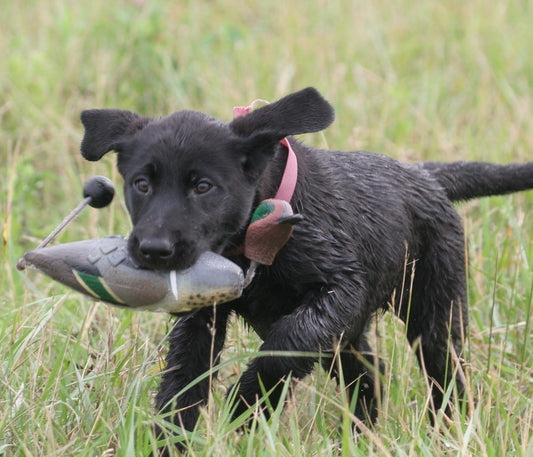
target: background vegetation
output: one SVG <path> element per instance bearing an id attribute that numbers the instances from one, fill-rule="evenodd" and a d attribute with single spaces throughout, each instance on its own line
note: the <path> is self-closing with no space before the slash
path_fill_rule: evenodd
<path id="1" fill-rule="evenodd" d="M 154 449 L 152 400 L 165 350 L 164 338 L 172 323 L 167 316 L 123 311 L 89 301 L 32 272 L 18 273 L 13 266 L 24 250 L 34 247 L 79 201 L 83 181 L 93 174 L 107 174 L 120 186 L 112 155 L 95 165 L 82 161 L 78 151 L 82 133 L 78 112 L 89 107 L 118 107 L 158 116 L 183 108 L 198 109 L 229 121 L 233 107 L 259 97 L 272 100 L 308 85 L 316 86 L 335 106 L 338 120 L 322 135 L 307 136 L 304 141 L 339 149 L 370 149 L 407 161 L 468 159 L 507 162 L 533 159 L 533 3 L 526 0 L 419 1 L 300 0 L 264 2 L 251 0 L 111 1 L 30 0 L 3 2 L 0 18 L 0 217 L 3 225 L 0 269 L 0 456 L 138 456 Z M 350 455 L 409 456 L 436 455 L 533 456 L 533 340 L 531 335 L 533 300 L 533 192 L 488 199 L 462 205 L 470 252 L 469 294 L 471 323 L 467 346 L 470 369 L 469 393 L 473 408 L 468 418 L 455 411 L 452 423 L 440 418 L 434 428 L 427 419 L 427 390 L 397 320 L 385 316 L 375 330 L 380 355 L 388 361 L 381 418 L 376 427 L 353 440 L 348 432 L 351 422 L 342 395 L 320 370 L 298 384 L 296 397 L 268 423 L 260 417 L 249 433 L 237 434 L 224 403 L 225 391 L 257 349 L 258 339 L 238 322 L 233 325 L 220 377 L 196 432 L 189 436 L 191 455 L 310 456 Z M 88 210 L 59 238 L 63 242 L 128 232 L 130 227 L 120 194 L 113 204 L 104 210 Z"/>

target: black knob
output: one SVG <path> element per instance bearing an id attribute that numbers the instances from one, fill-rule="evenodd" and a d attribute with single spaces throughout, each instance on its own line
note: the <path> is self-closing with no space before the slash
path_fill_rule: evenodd
<path id="1" fill-rule="evenodd" d="M 90 197 L 89 205 L 94 208 L 102 208 L 108 205 L 112 201 L 115 192 L 113 183 L 110 179 L 104 176 L 94 176 L 86 181 L 83 188 L 83 197 L 85 198 Z"/>

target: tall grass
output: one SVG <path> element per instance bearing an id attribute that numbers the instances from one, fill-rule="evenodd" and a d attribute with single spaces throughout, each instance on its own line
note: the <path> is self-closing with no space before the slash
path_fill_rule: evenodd
<path id="1" fill-rule="evenodd" d="M 407 161 L 472 159 L 502 162 L 531 160 L 533 156 L 533 3 L 525 1 L 417 2 L 294 0 L 290 2 L 170 1 L 147 0 L 74 2 L 58 0 L 3 2 L 0 20 L 0 187 L 2 235 L 0 293 L 0 456 L 143 456 L 155 448 L 153 401 L 171 322 L 165 315 L 131 313 L 89 301 L 33 273 L 19 273 L 13 268 L 20 254 L 44 237 L 80 199 L 82 181 L 95 173 L 108 175 L 119 185 L 112 156 L 92 165 L 83 161 L 78 153 L 82 130 L 77 117 L 83 108 L 118 107 L 157 116 L 182 108 L 199 109 L 223 119 L 231 118 L 232 107 L 259 97 L 273 99 L 308 85 L 317 86 L 336 107 L 337 121 L 322 135 L 308 135 L 305 142 L 340 149 L 372 149 Z M 439 417 L 433 428 L 427 416 L 427 391 L 399 322 L 387 315 L 373 330 L 380 355 L 387 361 L 380 420 L 375 427 L 353 439 L 349 432 L 352 420 L 343 394 L 321 369 L 298 383 L 286 409 L 275 411 L 269 422 L 259 415 L 249 433 L 238 433 L 239 422 L 232 422 L 225 392 L 258 349 L 259 340 L 237 321 L 232 324 L 226 351 L 212 395 L 195 432 L 187 435 L 191 455 L 318 456 L 419 455 L 533 456 L 533 345 L 531 336 L 533 303 L 533 197 L 531 193 L 481 200 L 461 206 L 470 250 L 469 279 L 470 321 L 468 340 L 470 415 L 455 411 L 451 422 Z M 86 210 L 60 238 L 62 242 L 128 232 L 130 227 L 120 193 L 114 203 L 104 210 Z"/>

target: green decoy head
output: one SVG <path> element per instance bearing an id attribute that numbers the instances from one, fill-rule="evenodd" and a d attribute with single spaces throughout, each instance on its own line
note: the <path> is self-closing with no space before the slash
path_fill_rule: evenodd
<path id="1" fill-rule="evenodd" d="M 294 214 L 291 206 L 287 201 L 278 199 L 269 199 L 261 202 L 252 215 L 251 221 L 246 233 L 244 251 L 246 257 L 260 264 L 267 265 L 271 265 L 276 255 L 289 239 L 292 233 L 294 225 L 300 222 L 304 218 L 299 214 Z"/>

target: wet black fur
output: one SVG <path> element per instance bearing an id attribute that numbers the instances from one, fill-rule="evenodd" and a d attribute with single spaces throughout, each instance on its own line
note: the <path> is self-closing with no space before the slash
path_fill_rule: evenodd
<path id="1" fill-rule="evenodd" d="M 362 151 L 350 152 L 316 150 L 290 138 L 299 162 L 298 183 L 291 204 L 304 218 L 271 267 L 260 267 L 254 280 L 239 300 L 213 308 L 206 308 L 178 318 L 170 336 L 167 363 L 157 398 L 158 410 L 172 413 L 173 421 L 189 430 L 195 426 L 199 409 L 208 396 L 208 379 L 176 396 L 186 386 L 217 362 L 224 345 L 228 318 L 233 312 L 244 318 L 263 340 L 262 351 L 301 351 L 324 354 L 320 361 L 336 378 L 342 373 L 327 355 L 340 346 L 344 384 L 359 396 L 355 412 L 361 419 L 376 419 L 374 379 L 378 375 L 365 334 L 369 320 L 378 310 L 392 310 L 407 324 L 407 335 L 433 387 L 434 407 L 441 407 L 443 391 L 460 368 L 467 321 L 465 270 L 465 243 L 461 221 L 451 201 L 533 188 L 533 163 L 504 166 L 473 162 L 404 164 L 385 156 Z M 118 151 L 118 167 L 123 176 L 126 200 L 134 226 L 130 239 L 130 254 L 143 266 L 159 269 L 179 269 L 193 264 L 202 251 L 228 252 L 240 246 L 253 208 L 263 199 L 274 197 L 284 166 L 287 151 L 278 143 L 284 136 L 322 130 L 333 121 L 333 110 L 315 89 L 308 88 L 226 124 L 198 112 L 181 111 L 160 119 L 145 118 L 123 110 L 92 110 L 81 113 L 85 131 L 81 153 L 90 160 L 97 160 L 110 150 Z M 301 379 L 311 371 L 317 357 L 265 357 L 254 359 L 238 381 L 236 416 L 263 395 L 261 383 L 270 394 L 270 403 L 275 406 L 282 389 L 280 381 L 290 376 Z M 461 374 L 455 380 L 459 397 L 465 385 Z M 246 269 L 248 261 L 240 255 L 232 259 Z"/>

